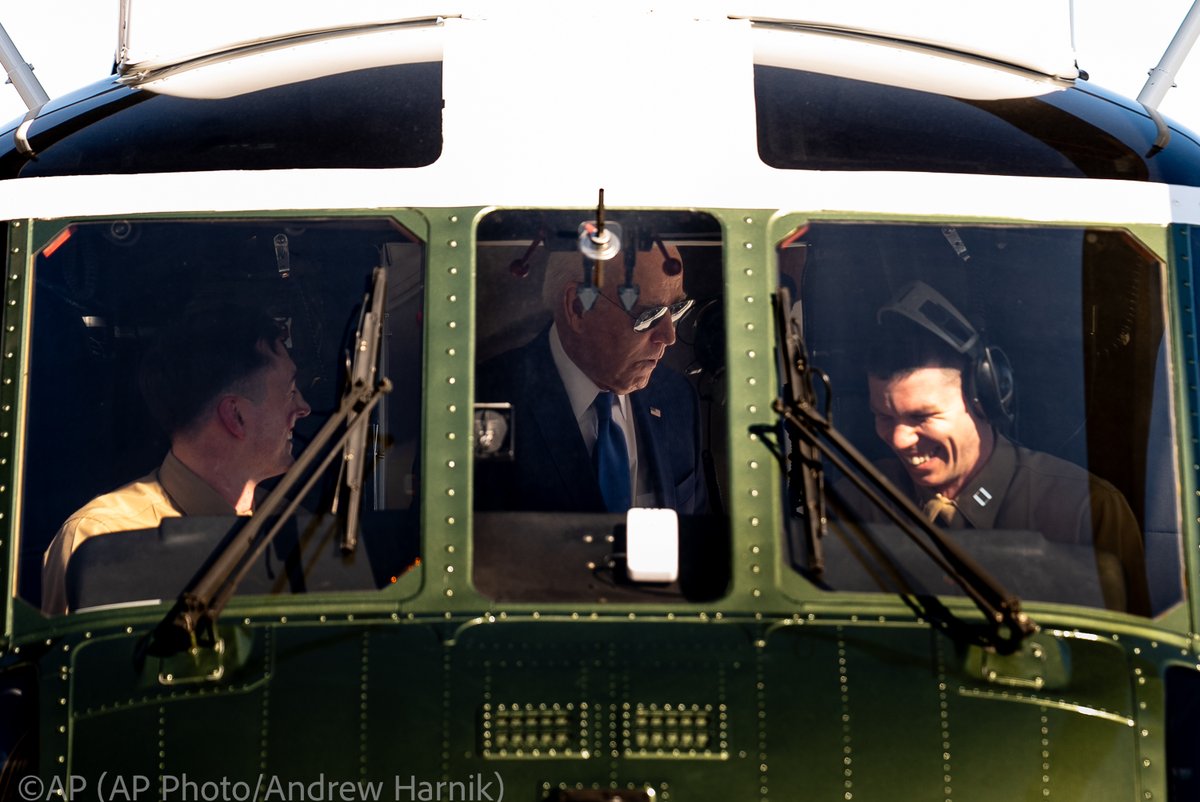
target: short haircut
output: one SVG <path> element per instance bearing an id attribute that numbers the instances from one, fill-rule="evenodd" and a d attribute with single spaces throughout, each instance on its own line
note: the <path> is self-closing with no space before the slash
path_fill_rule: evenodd
<path id="1" fill-rule="evenodd" d="M 556 311 L 565 288 L 581 281 L 583 277 L 583 258 L 577 250 L 569 251 L 551 251 L 547 261 L 542 291 L 542 299 L 544 307 L 552 312 Z"/>
<path id="2" fill-rule="evenodd" d="M 958 370 L 966 377 L 969 359 L 931 332 L 911 322 L 888 314 L 883 322 L 876 327 L 868 355 L 867 366 L 869 375 L 875 378 L 887 380 L 903 376 L 922 368 L 938 368 Z"/>
<path id="3" fill-rule="evenodd" d="M 221 394 L 235 389 L 248 396 L 255 390 L 244 383 L 270 361 L 269 352 L 282 347 L 279 343 L 284 333 L 279 323 L 262 309 L 234 303 L 212 302 L 192 307 L 175 323 L 163 330 L 143 356 L 139 379 L 143 396 L 154 419 L 172 437 L 188 430 L 198 423 L 203 411 Z"/>

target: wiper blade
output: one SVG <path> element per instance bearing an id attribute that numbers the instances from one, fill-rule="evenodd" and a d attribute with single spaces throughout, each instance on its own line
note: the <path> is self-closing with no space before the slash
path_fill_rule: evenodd
<path id="1" fill-rule="evenodd" d="M 826 458 L 862 492 L 870 502 L 878 507 L 955 582 L 983 613 L 988 625 L 985 643 L 1003 654 L 1015 650 L 1024 638 L 1037 631 L 1037 626 L 1021 608 L 1020 600 L 1005 588 L 956 543 L 926 519 L 916 505 L 900 491 L 834 427 L 829 416 L 818 411 L 810 386 L 809 393 L 777 399 L 773 407 L 786 421 L 789 433 Z M 790 295 L 786 288 L 781 288 L 773 298 L 780 331 L 779 347 L 789 375 L 795 373 L 807 382 L 806 374 L 812 373 L 799 329 L 790 319 Z"/>
<path id="2" fill-rule="evenodd" d="M 376 267 L 372 277 L 372 288 L 364 300 L 362 317 L 355 338 L 355 351 L 351 364 L 347 395 L 353 392 L 354 388 L 371 385 L 377 371 L 381 347 L 384 303 L 386 296 L 386 270 Z M 357 524 L 361 508 L 362 486 L 366 458 L 369 415 L 352 412 L 348 420 L 350 428 L 349 436 L 344 447 L 340 488 L 346 492 L 346 524 L 343 530 L 341 545 L 343 552 L 352 552 L 357 545 L 358 529 Z M 338 496 L 334 497 L 333 512 L 338 511 Z"/>
<path id="3" fill-rule="evenodd" d="M 826 519 L 823 469 L 818 449 L 804 435 L 801 429 L 789 421 L 786 427 L 790 448 L 786 453 L 789 463 L 784 466 L 788 475 L 789 509 L 799 515 L 803 521 L 806 547 L 807 569 L 813 577 L 819 579 L 824 570 L 821 542 L 826 533 Z M 781 288 L 775 300 L 777 336 L 782 358 L 782 403 L 788 408 L 816 409 L 817 400 L 812 384 L 799 328 L 790 313 L 790 294 L 786 288 Z"/>

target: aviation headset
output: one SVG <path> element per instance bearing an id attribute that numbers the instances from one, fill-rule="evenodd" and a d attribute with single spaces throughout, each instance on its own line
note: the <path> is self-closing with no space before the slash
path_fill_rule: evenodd
<path id="1" fill-rule="evenodd" d="M 927 284 L 917 281 L 907 285 L 887 304 L 880 309 L 876 320 L 882 324 L 885 313 L 895 314 L 905 318 L 938 337 L 971 362 L 965 373 L 971 395 L 993 423 L 1011 423 L 1014 415 L 1015 386 L 1010 361 L 1000 348 L 987 345 L 965 316 L 943 296 Z"/>

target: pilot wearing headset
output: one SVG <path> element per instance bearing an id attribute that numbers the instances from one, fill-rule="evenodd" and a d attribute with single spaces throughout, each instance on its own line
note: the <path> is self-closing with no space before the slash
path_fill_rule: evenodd
<path id="1" fill-rule="evenodd" d="M 929 520 L 943 527 L 1040 531 L 1048 540 L 1094 546 L 1105 607 L 1146 615 L 1150 612 L 1141 533 L 1126 499 L 1115 487 L 1073 463 L 1020 446 L 999 433 L 993 423 L 1012 420 L 1014 389 L 1011 367 L 1001 349 L 987 346 L 973 327 L 950 302 L 926 284 L 916 282 L 907 286 L 879 312 L 880 333 L 868 365 L 869 400 L 877 434 L 898 458 L 878 466 L 923 509 Z"/>
<path id="2" fill-rule="evenodd" d="M 703 513 L 707 504 L 701 457 L 699 403 L 694 389 L 683 376 L 658 363 L 676 340 L 676 324 L 693 306 L 684 293 L 683 270 L 678 250 L 657 240 L 648 250 L 630 244 L 620 256 L 598 266 L 591 282 L 583 283 L 579 252 L 550 253 L 541 297 L 554 322 L 527 344 L 482 363 L 477 374 L 476 401 L 513 404 L 514 460 L 477 462 L 475 507 L 482 510 L 593 512 L 625 512 L 630 506 L 671 508 L 682 514 Z"/>

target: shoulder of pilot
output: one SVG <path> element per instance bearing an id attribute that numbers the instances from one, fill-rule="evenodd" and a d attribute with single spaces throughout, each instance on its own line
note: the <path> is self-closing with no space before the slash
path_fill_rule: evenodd
<path id="1" fill-rule="evenodd" d="M 1094 477 L 1085 469 L 1074 463 L 1045 452 L 1037 451 L 1012 442 L 1016 457 L 1016 469 L 1034 475 L 1043 480 L 1051 481 L 1055 480 L 1086 485 L 1090 477 L 1096 481 L 1103 482 L 1098 477 Z"/>
<path id="2" fill-rule="evenodd" d="M 1017 470 L 1027 472 L 1032 480 L 1042 485 L 1049 483 L 1057 484 L 1060 492 L 1067 488 L 1072 489 L 1085 497 L 1097 498 L 1111 496 L 1119 499 L 1125 504 L 1124 497 L 1114 485 L 1073 462 L 1045 453 L 1014 444 L 1017 456 Z"/>
<path id="3" fill-rule="evenodd" d="M 62 529 L 78 534 L 89 535 L 144 528 L 153 525 L 146 522 L 152 518 L 159 519 L 168 515 L 178 515 L 159 483 L 157 470 L 111 492 L 97 496 L 70 516 L 62 525 Z"/>

